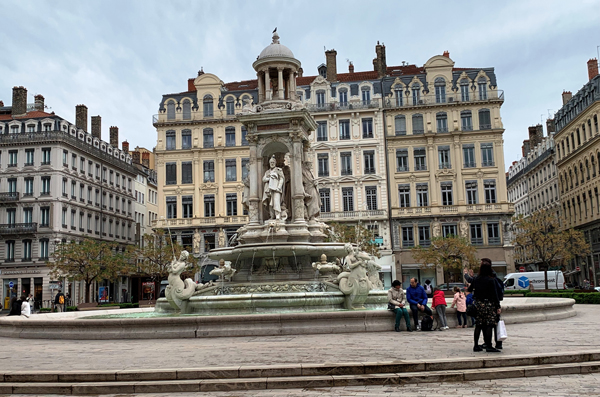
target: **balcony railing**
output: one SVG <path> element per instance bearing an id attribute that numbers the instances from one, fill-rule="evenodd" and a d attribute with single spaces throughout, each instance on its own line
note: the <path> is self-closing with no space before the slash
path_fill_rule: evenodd
<path id="1" fill-rule="evenodd" d="M 366 109 L 373 109 L 381 107 L 381 99 L 373 99 L 368 101 L 356 100 L 341 103 L 339 102 L 334 102 L 319 104 L 305 104 L 305 107 L 311 112 L 319 112 L 338 111 L 343 110 Z"/>
<path id="2" fill-rule="evenodd" d="M 350 218 L 355 219 L 361 219 L 365 220 L 374 217 L 383 217 L 387 216 L 387 211 L 383 210 L 364 210 L 360 211 L 355 211 L 333 212 L 322 212 L 320 216 L 321 219 L 346 219 Z"/>
<path id="3" fill-rule="evenodd" d="M 0 193 L 0 203 L 11 202 L 15 202 L 19 200 L 19 193 L 17 192 L 4 192 Z"/>
<path id="4" fill-rule="evenodd" d="M 407 97 L 403 97 L 402 105 L 394 98 L 385 99 L 384 107 L 389 108 L 395 108 L 410 107 L 430 105 L 444 105 L 456 103 L 477 103 L 495 101 L 504 101 L 504 94 L 503 90 L 489 90 L 484 98 L 479 97 L 478 93 L 471 94 L 468 98 L 463 98 L 459 92 L 455 93 L 448 93 L 444 96 L 436 96 L 435 94 L 421 95 L 415 101 L 412 96 Z"/>
<path id="5" fill-rule="evenodd" d="M 37 223 L 16 223 L 14 224 L 0 224 L 0 235 L 23 234 L 31 234 L 37 232 Z"/>
<path id="6" fill-rule="evenodd" d="M 248 216 L 244 215 L 239 215 L 237 216 L 211 217 L 191 218 L 160 219 L 154 220 L 152 222 L 152 227 L 165 227 L 186 226 L 184 227 L 193 226 L 218 225 L 238 225 L 245 224 L 249 222 Z"/>
<path id="7" fill-rule="evenodd" d="M 392 208 L 392 217 L 408 217 L 420 214 L 435 215 L 480 213 L 488 212 L 493 213 L 514 213 L 514 203 L 498 203 L 496 204 L 459 205 L 452 205 L 444 206 L 440 205 L 436 206 L 418 207 L 410 207 Z"/>

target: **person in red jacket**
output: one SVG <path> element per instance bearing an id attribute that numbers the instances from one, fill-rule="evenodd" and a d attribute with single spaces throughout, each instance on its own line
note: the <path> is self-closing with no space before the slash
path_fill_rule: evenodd
<path id="1" fill-rule="evenodd" d="M 440 331 L 449 329 L 447 324 L 446 313 L 446 309 L 447 305 L 444 293 L 443 291 L 436 287 L 434 290 L 433 295 L 432 306 L 436 311 L 438 315 L 439 319 L 441 325 L 439 329 Z"/>

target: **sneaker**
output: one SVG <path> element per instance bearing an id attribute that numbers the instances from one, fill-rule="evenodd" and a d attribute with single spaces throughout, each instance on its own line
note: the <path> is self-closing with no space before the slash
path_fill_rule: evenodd
<path id="1" fill-rule="evenodd" d="M 479 352 L 483 351 L 482 347 L 478 345 L 477 345 L 473 347 L 473 351 L 475 352 Z"/>
<path id="2" fill-rule="evenodd" d="M 500 353 L 501 351 L 501 350 L 491 347 L 490 348 L 486 348 L 485 351 L 488 352 Z"/>
<path id="3" fill-rule="evenodd" d="M 421 331 L 421 328 L 419 324 L 416 328 L 417 331 Z"/>
<path id="4" fill-rule="evenodd" d="M 444 329 L 447 330 L 449 329 L 449 326 L 445 326 Z"/>

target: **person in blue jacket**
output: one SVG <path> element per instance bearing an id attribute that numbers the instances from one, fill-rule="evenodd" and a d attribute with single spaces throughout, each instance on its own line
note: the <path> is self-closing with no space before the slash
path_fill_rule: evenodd
<path id="1" fill-rule="evenodd" d="M 411 278 L 410 282 L 410 286 L 406 290 L 406 299 L 410 306 L 411 311 L 413 316 L 414 325 L 417 330 L 420 330 L 420 326 L 418 320 L 419 316 L 418 312 L 420 311 L 430 316 L 432 315 L 432 311 L 427 305 L 428 298 L 425 291 L 423 287 L 418 283 L 416 278 Z"/>

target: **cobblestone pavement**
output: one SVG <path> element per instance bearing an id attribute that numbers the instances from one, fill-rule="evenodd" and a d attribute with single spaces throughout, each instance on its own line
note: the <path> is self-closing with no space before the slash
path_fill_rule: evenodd
<path id="1" fill-rule="evenodd" d="M 191 368 L 212 366 L 261 365 L 291 363 L 314 363 L 365 362 L 431 358 L 455 358 L 481 356 L 487 353 L 472 353 L 472 328 L 445 331 L 401 333 L 389 332 L 252 337 L 228 337 L 208 339 L 108 340 L 39 340 L 0 338 L 0 370 L 55 370 L 59 367 L 65 370 L 107 370 L 130 369 Z M 521 324 L 507 325 L 509 339 L 505 342 L 503 355 L 545 353 L 599 349 L 597 333 L 600 328 L 600 305 L 576 305 L 577 316 L 568 319 Z"/>

